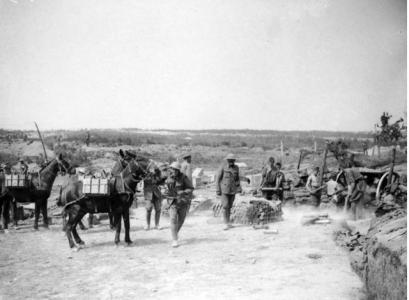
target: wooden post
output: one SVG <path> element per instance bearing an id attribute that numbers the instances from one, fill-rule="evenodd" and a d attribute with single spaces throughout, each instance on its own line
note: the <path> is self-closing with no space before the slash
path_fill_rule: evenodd
<path id="1" fill-rule="evenodd" d="M 299 170 L 302 159 L 303 153 L 303 149 L 300 149 L 300 154 L 297 166 L 297 173 Z"/>
<path id="2" fill-rule="evenodd" d="M 282 139 L 280 144 L 281 154 L 281 163 L 282 163 L 284 155 L 284 147 Z"/>
<path id="3" fill-rule="evenodd" d="M 390 186 L 392 182 L 392 179 L 394 167 L 396 156 L 396 146 L 394 146 L 392 150 L 392 161 L 390 167 L 388 178 L 387 185 Z"/>
<path id="4" fill-rule="evenodd" d="M 323 177 L 326 166 L 326 160 L 328 152 L 328 145 L 326 145 L 323 156 L 323 160 L 320 168 L 319 179 L 319 186 L 322 186 L 323 182 Z"/>
<path id="5" fill-rule="evenodd" d="M 36 122 L 34 122 L 35 126 L 36 126 L 39 137 L 42 144 L 43 149 L 45 158 L 45 162 L 48 162 L 48 159 L 46 150 L 42 136 L 38 126 Z"/>

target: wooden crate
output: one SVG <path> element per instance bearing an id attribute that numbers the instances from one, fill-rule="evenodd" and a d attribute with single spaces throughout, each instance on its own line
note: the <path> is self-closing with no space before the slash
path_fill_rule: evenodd
<path id="1" fill-rule="evenodd" d="M 108 195 L 109 193 L 109 188 L 108 179 L 98 178 L 86 177 L 82 178 L 83 186 L 82 190 L 84 194 Z"/>
<path id="2" fill-rule="evenodd" d="M 27 175 L 19 174 L 6 174 L 5 177 L 5 185 L 6 187 L 19 188 L 25 188 L 29 187 L 29 179 Z"/>

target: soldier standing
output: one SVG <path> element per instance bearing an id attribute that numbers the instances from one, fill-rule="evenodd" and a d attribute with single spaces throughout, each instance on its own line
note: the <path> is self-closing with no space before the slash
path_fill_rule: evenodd
<path id="1" fill-rule="evenodd" d="M 186 153 L 181 157 L 183 158 L 183 162 L 181 164 L 181 172 L 187 176 L 192 183 L 192 170 L 191 159 L 191 155 L 190 153 Z"/>
<path id="2" fill-rule="evenodd" d="M 144 196 L 146 203 L 146 225 L 145 230 L 150 230 L 150 226 L 152 210 L 155 209 L 155 229 L 160 230 L 159 224 L 161 211 L 162 199 L 162 195 L 159 186 L 161 184 L 164 182 L 159 168 L 155 167 L 153 171 L 144 179 Z"/>
<path id="3" fill-rule="evenodd" d="M 235 163 L 236 159 L 233 154 L 228 154 L 226 158 L 227 165 L 222 165 L 218 172 L 216 182 L 216 194 L 221 197 L 221 201 L 223 209 L 223 218 L 225 226 L 223 230 L 227 230 L 233 226 L 230 223 L 230 214 L 233 203 L 235 199 L 235 194 L 241 192 L 240 180 L 247 180 L 248 183 L 250 180 L 244 177 L 240 177 L 239 172 L 239 167 Z"/>
<path id="4" fill-rule="evenodd" d="M 20 173 L 26 176 L 27 176 L 28 172 L 28 166 L 23 159 L 20 159 L 19 161 L 19 165 Z"/>
<path id="5" fill-rule="evenodd" d="M 178 234 L 184 222 L 191 199 L 192 191 L 194 190 L 193 186 L 191 182 L 187 176 L 181 172 L 181 166 L 179 162 L 173 162 L 170 166 L 170 170 L 169 175 L 166 181 L 168 192 L 167 200 L 169 205 L 169 211 L 171 232 L 173 241 L 172 243 L 172 247 L 178 247 Z"/>
<path id="6" fill-rule="evenodd" d="M 268 188 L 272 188 L 276 187 L 276 183 L 277 175 L 278 170 L 275 165 L 275 161 L 274 157 L 270 157 L 268 160 L 268 164 L 262 171 L 262 180 L 260 186 L 260 188 L 264 188 L 264 187 Z M 263 195 L 263 197 L 267 200 L 272 200 L 274 192 L 275 191 L 262 191 Z"/>
<path id="7" fill-rule="evenodd" d="M 348 191 L 347 198 L 351 204 L 351 208 L 353 215 L 354 220 L 356 220 L 360 217 L 363 208 L 365 191 L 366 191 L 366 183 L 363 175 L 355 168 L 344 169 L 345 173 L 345 177 L 348 187 Z"/>
<path id="8" fill-rule="evenodd" d="M 309 192 L 311 196 L 312 202 L 318 207 L 319 207 L 321 200 L 321 192 L 320 188 L 318 175 L 319 173 L 319 167 L 314 167 L 313 171 L 307 179 L 306 188 Z"/>
<path id="9" fill-rule="evenodd" d="M 280 201 L 283 201 L 284 199 L 284 195 L 283 190 L 284 188 L 285 176 L 281 169 L 282 166 L 280 162 L 277 162 L 276 165 L 277 172 L 276 179 L 276 186 L 278 189 L 278 196 Z"/>

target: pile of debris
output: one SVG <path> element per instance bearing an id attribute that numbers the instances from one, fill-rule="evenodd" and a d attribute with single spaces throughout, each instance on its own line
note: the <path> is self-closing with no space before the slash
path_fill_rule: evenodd
<path id="1" fill-rule="evenodd" d="M 270 201 L 262 199 L 246 198 L 240 198 L 235 200 L 231 212 L 231 220 L 233 223 L 244 224 L 264 224 L 272 222 L 281 220 L 282 213 L 281 206 L 281 201 Z M 213 206 L 214 217 L 218 217 L 221 216 L 223 209 L 220 201 Z"/>

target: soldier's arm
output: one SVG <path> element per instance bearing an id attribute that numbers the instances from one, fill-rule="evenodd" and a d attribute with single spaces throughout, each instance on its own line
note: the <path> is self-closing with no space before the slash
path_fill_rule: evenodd
<path id="1" fill-rule="evenodd" d="M 221 167 L 218 171 L 216 181 L 216 193 L 219 194 L 221 193 L 221 188 L 220 184 L 223 177 L 223 168 Z"/>
<path id="2" fill-rule="evenodd" d="M 313 177 L 309 176 L 306 183 L 306 189 L 310 192 L 312 192 L 311 184 L 312 180 L 312 178 Z"/>

